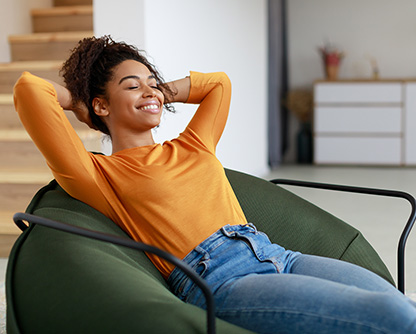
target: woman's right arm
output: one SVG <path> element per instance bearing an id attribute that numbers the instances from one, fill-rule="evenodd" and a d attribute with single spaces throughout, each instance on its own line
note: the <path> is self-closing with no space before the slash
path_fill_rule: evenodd
<path id="1" fill-rule="evenodd" d="M 14 104 L 22 123 L 36 145 L 44 156 L 48 164 L 58 181 L 64 183 L 75 178 L 79 180 L 90 178 L 93 171 L 92 161 L 89 154 L 85 149 L 83 144 L 68 120 L 63 109 L 71 109 L 72 100 L 68 91 L 62 86 L 52 83 L 26 72 L 24 72 L 15 85 L 14 90 Z"/>
<path id="2" fill-rule="evenodd" d="M 73 103 L 72 97 L 70 91 L 65 87 L 53 81 L 48 79 L 43 79 L 53 85 L 57 95 L 57 99 L 61 107 L 65 110 L 72 110 L 78 120 L 86 124 L 91 128 L 97 130 L 97 128 L 93 125 L 87 108 L 84 103 L 80 102 L 76 104 Z"/>
<path id="3" fill-rule="evenodd" d="M 48 79 L 43 79 L 46 81 L 50 83 L 54 88 L 56 92 L 57 98 L 58 101 L 61 107 L 66 110 L 71 110 L 72 104 L 72 98 L 70 93 L 68 89 L 57 83 L 53 81 Z"/>

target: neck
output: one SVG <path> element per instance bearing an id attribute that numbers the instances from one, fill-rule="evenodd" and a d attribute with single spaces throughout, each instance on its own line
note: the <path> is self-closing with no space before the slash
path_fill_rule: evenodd
<path id="1" fill-rule="evenodd" d="M 116 136 L 112 135 L 112 154 L 116 153 L 123 150 L 138 147 L 153 145 L 155 144 L 151 130 L 150 132 L 140 135 L 137 134 L 131 135 Z"/>

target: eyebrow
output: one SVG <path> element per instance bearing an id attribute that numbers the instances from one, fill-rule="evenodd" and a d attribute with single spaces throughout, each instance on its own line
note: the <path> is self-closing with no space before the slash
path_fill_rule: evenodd
<path id="1" fill-rule="evenodd" d="M 128 75 L 130 76 L 126 76 L 122 78 L 119 82 L 120 85 L 124 80 L 131 79 L 135 79 L 140 80 L 140 77 L 136 75 Z M 148 75 L 148 79 L 156 79 L 154 75 L 150 75 L 149 77 Z"/>

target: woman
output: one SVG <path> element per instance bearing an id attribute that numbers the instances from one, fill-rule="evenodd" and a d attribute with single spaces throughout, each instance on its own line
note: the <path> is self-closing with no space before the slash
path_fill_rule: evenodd
<path id="1" fill-rule="evenodd" d="M 259 333 L 416 333 L 416 309 L 414 304 L 385 281 L 369 271 L 344 262 L 296 253 L 270 243 L 268 237 L 247 221 L 219 162 L 215 156 L 215 149 L 225 125 L 230 102 L 231 86 L 228 77 L 222 73 L 204 74 L 193 72 L 186 78 L 165 84 L 154 67 L 133 46 L 115 42 L 109 37 L 83 39 L 61 69 L 67 87 L 24 73 L 16 84 L 14 94 L 16 108 L 24 125 L 45 158 L 59 184 L 71 195 L 102 212 L 127 232 L 133 239 L 162 248 L 187 262 L 208 282 L 215 296 L 218 317 Z M 152 129 L 159 125 L 163 105 L 176 102 L 196 103 L 200 106 L 180 137 L 160 145 L 153 141 Z M 110 135 L 113 146 L 112 156 L 95 155 L 86 151 L 61 109 L 72 109 L 78 118 L 92 127 Z M 205 302 L 200 290 L 178 270 L 165 261 L 153 256 L 149 256 L 176 295 L 184 301 L 203 307 Z"/>

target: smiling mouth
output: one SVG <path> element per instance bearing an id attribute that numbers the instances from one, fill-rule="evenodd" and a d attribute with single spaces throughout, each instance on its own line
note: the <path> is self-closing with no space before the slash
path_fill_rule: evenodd
<path id="1" fill-rule="evenodd" d="M 159 106 L 155 104 L 152 104 L 150 105 L 143 106 L 137 109 L 140 109 L 138 110 L 145 111 L 153 113 L 158 113 L 160 111 Z"/>

